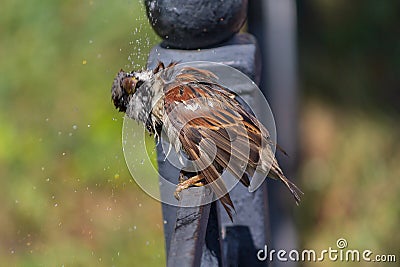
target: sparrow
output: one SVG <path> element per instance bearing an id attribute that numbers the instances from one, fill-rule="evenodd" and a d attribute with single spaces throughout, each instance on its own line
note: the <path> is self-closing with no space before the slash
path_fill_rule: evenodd
<path id="1" fill-rule="evenodd" d="M 251 187 L 250 178 L 257 173 L 264 177 L 268 177 L 282 181 L 290 191 L 298 205 L 300 201 L 301 190 L 283 174 L 272 149 L 274 145 L 285 154 L 281 148 L 272 142 L 268 131 L 262 124 L 247 108 L 240 97 L 233 91 L 218 83 L 218 77 L 212 72 L 208 70 L 186 66 L 178 68 L 175 61 L 166 66 L 160 61 L 156 68 L 152 70 L 125 72 L 121 69 L 117 74 L 111 87 L 112 102 L 119 111 L 125 113 L 130 118 L 142 123 L 149 133 L 159 137 L 163 134 L 168 138 L 172 148 L 184 155 L 192 163 L 193 167 L 189 169 L 181 169 L 179 179 L 174 195 L 179 201 L 179 193 L 191 186 L 202 186 L 209 183 L 212 190 L 218 197 L 231 220 L 234 207 L 223 179 L 219 179 L 224 171 L 228 171 L 246 187 Z"/>

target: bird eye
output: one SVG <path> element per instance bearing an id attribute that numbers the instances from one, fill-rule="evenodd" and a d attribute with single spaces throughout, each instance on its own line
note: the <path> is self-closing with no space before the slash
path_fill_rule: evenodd
<path id="1" fill-rule="evenodd" d="M 136 89 L 136 85 L 138 81 L 136 78 L 130 75 L 126 77 L 125 77 L 122 82 L 122 87 L 127 94 L 129 95 L 135 93 Z"/>

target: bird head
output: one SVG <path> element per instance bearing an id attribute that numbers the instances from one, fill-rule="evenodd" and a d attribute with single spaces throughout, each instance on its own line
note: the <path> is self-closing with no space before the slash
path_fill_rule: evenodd
<path id="1" fill-rule="evenodd" d="M 139 87 L 144 83 L 152 78 L 153 74 L 151 71 L 129 72 L 125 72 L 121 69 L 117 74 L 113 82 L 111 91 L 112 95 L 112 100 L 116 108 L 121 112 L 126 112 L 129 102 L 131 98 L 136 92 Z"/>

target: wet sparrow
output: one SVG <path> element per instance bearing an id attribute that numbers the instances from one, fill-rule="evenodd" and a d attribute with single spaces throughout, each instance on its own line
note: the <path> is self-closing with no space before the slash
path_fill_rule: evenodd
<path id="1" fill-rule="evenodd" d="M 248 112 L 239 97 L 229 89 L 219 84 L 216 75 L 207 70 L 190 67 L 177 68 L 176 63 L 172 63 L 165 67 L 161 61 L 154 70 L 149 70 L 127 73 L 121 70 L 114 80 L 112 87 L 112 100 L 116 108 L 125 113 L 130 118 L 143 123 L 149 132 L 159 137 L 163 132 L 177 153 L 182 151 L 192 163 L 192 169 L 181 169 L 179 180 L 174 196 L 179 199 L 179 192 L 193 185 L 200 186 L 209 183 L 213 191 L 219 198 L 231 219 L 234 207 L 224 182 L 220 177 L 226 169 L 245 186 L 252 187 L 249 177 L 259 174 L 280 180 L 286 185 L 298 203 L 300 199 L 299 195 L 302 193 L 298 187 L 285 177 L 273 153 L 271 146 L 276 145 L 271 141 L 268 131 L 258 120 L 255 116 Z"/>

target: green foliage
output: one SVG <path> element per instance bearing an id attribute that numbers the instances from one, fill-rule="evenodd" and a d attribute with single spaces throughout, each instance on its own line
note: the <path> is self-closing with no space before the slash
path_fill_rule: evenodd
<path id="1" fill-rule="evenodd" d="M 400 239 L 398 235 L 393 235 L 397 228 L 400 220 L 399 196 L 400 186 L 400 168 L 398 164 L 400 160 L 400 144 L 397 139 L 400 134 L 400 128 L 392 117 L 370 114 L 352 109 L 343 109 L 339 111 L 322 101 L 307 101 L 301 121 L 303 146 L 304 155 L 300 169 L 300 174 L 305 192 L 304 201 L 298 211 L 299 226 L 302 242 L 301 247 L 321 251 L 330 247 L 336 248 L 336 240 L 343 237 L 348 241 L 349 249 L 357 249 L 361 251 L 368 249 L 377 254 L 396 254 L 400 247 Z M 356 262 L 345 266 L 369 266 L 370 263 Z M 337 266 L 337 262 L 326 261 L 323 265 L 332 266 Z M 303 266 L 320 266 L 320 263 L 307 263 Z"/>
<path id="2" fill-rule="evenodd" d="M 301 159 L 300 174 L 305 192 L 303 207 L 298 212 L 302 248 L 322 250 L 330 247 L 337 248 L 335 243 L 338 238 L 346 238 L 350 249 L 371 250 L 376 254 L 396 254 L 398 262 L 400 243 L 399 235 L 395 234 L 400 220 L 400 169 L 399 164 L 400 160 L 399 95 L 400 45 L 398 38 L 400 2 L 396 1 L 343 1 L 314 0 L 312 1 L 299 1 L 299 39 L 301 84 L 303 101 L 300 125 L 302 129 L 301 144 L 303 153 Z M 368 266 L 376 264 L 363 262 L 345 263 L 325 261 L 323 266 Z M 314 263 L 306 262 L 302 266 L 322 266 L 319 262 Z"/>
<path id="3" fill-rule="evenodd" d="M 122 152 L 121 132 L 123 116 L 114 109 L 110 97 L 110 87 L 115 74 L 121 67 L 128 68 L 144 67 L 148 49 L 158 41 L 149 26 L 141 3 L 121 1 L 112 2 L 104 1 L 6 1 L 2 2 L 0 25 L 2 36 L 0 40 L 0 116 L 0 233 L 0 266 L 159 266 L 165 262 L 165 256 L 160 205 L 142 192 L 132 180 L 126 167 Z M 155 182 L 158 177 L 148 177 Z"/>
<path id="4" fill-rule="evenodd" d="M 359 108 L 376 112 L 387 111 L 400 113 L 398 89 L 400 85 L 400 44 L 398 40 L 399 30 L 400 1 L 392 1 L 354 0 L 351 4 L 347 1 L 313 0 L 311 1 L 299 1 L 299 45 L 301 66 L 300 70 L 303 87 L 306 91 L 337 105 Z"/>

